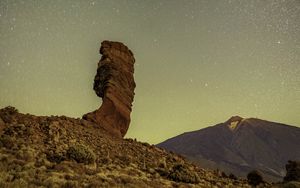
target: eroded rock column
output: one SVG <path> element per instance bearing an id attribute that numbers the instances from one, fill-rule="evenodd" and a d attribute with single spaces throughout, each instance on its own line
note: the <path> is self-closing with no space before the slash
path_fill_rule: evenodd
<path id="1" fill-rule="evenodd" d="M 97 72 L 94 79 L 94 90 L 98 96 L 102 98 L 102 104 L 99 109 L 84 115 L 83 119 L 94 122 L 116 136 L 120 137 L 124 137 L 128 129 L 130 122 L 130 114 L 132 110 L 132 104 L 134 96 L 135 83 L 133 78 L 135 60 L 132 52 L 123 44 L 119 42 L 103 41 L 100 48 L 100 53 L 102 56 L 98 64 Z"/>

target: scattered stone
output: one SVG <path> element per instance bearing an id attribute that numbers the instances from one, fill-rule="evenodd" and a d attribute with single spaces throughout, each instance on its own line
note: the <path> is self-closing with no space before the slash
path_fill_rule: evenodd
<path id="1" fill-rule="evenodd" d="M 0 110 L 4 112 L 5 112 L 6 115 L 13 115 L 17 113 L 18 113 L 18 111 L 15 107 L 9 106 L 6 107 Z"/>

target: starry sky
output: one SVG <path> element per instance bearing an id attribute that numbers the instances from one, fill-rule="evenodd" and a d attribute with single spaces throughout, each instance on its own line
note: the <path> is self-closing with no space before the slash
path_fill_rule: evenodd
<path id="1" fill-rule="evenodd" d="M 233 115 L 239 115 L 243 117 L 254 117 L 293 125 L 300 126 L 300 0 L 201 0 L 106 0 L 102 1 L 80 0 L 0 0 L 0 108 L 11 105 L 16 107 L 20 112 L 41 115 L 63 115 L 78 117 L 99 107 L 101 102 L 92 89 L 93 81 L 100 56 L 98 52 L 102 40 L 110 40 L 124 42 L 133 52 L 136 59 L 135 69 L 136 93 L 133 108 L 131 125 L 126 136 L 154 144 L 184 132 L 195 130 L 226 121 Z"/>

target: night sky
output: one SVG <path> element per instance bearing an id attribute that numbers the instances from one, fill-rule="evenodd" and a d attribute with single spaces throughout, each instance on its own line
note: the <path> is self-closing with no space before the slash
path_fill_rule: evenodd
<path id="1" fill-rule="evenodd" d="M 132 121 L 127 136 L 152 143 L 157 143 L 173 136 L 189 131 L 196 130 L 225 121 L 235 114 L 244 117 L 254 117 L 293 125 L 300 126 L 300 0 L 209 0 L 205 1 L 189 0 L 113 0 L 99 1 L 77 0 L 38 0 L 19 1 L 15 0 L 0 0 L 0 107 L 15 106 L 20 112 L 41 115 L 65 115 L 73 117 L 79 117 L 100 107 L 101 99 L 97 97 L 92 88 L 98 62 L 101 56 L 98 52 L 102 40 L 110 40 L 124 42 L 133 52 L 136 59 L 135 69 L 136 93 L 133 106 Z"/>

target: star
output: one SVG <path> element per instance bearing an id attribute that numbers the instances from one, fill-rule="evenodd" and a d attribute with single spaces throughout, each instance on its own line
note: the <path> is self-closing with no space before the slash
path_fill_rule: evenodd
<path id="1" fill-rule="evenodd" d="M 297 0 L 286 1 L 282 0 L 275 0 L 271 2 L 245 1 L 189 1 L 183 4 L 181 0 L 163 1 L 98 1 L 94 0 L 82 1 L 39 2 L 19 0 L 15 1 L 3 0 L 0 4 L 1 39 L 0 66 L 0 108 L 6 105 L 15 105 L 22 108 L 24 112 L 41 112 L 50 115 L 54 112 L 78 117 L 97 106 L 98 102 L 91 86 L 97 64 L 101 57 L 98 51 L 102 40 L 122 41 L 132 51 L 136 60 L 134 76 L 137 83 L 133 119 L 133 127 L 138 123 L 142 125 L 135 128 L 145 131 L 140 135 L 134 135 L 134 127 L 129 135 L 154 141 L 150 133 L 154 125 L 152 114 L 157 112 L 156 102 L 162 105 L 164 100 L 169 100 L 181 109 L 200 110 L 198 116 L 203 118 L 195 119 L 198 123 L 194 123 L 177 109 L 170 106 L 164 106 L 161 108 L 171 114 L 158 113 L 156 118 L 157 122 L 154 129 L 164 130 L 162 124 L 168 126 L 171 120 L 167 118 L 176 114 L 171 130 L 182 129 L 182 124 L 186 125 L 186 130 L 198 129 L 199 124 L 204 125 L 211 121 L 211 112 L 217 112 L 215 118 L 221 120 L 238 112 L 248 117 L 261 114 L 261 118 L 276 120 L 290 124 L 300 124 L 300 118 L 297 110 L 300 105 L 299 95 L 300 91 L 299 37 L 298 4 Z M 193 96 L 193 100 L 177 100 L 177 96 Z M 36 101 L 33 105 L 22 101 L 26 95 L 29 101 Z M 161 88 L 174 91 L 174 93 L 160 92 Z M 58 93 L 54 88 L 44 93 L 45 87 L 55 88 L 60 91 Z M 44 107 L 45 102 L 50 106 L 51 112 Z M 73 103 L 75 108 L 64 108 Z M 47 101 L 50 94 L 54 101 Z M 273 111 L 276 107 L 278 99 L 278 112 Z M 34 100 L 37 94 L 39 101 Z M 73 80 L 80 80 L 76 84 Z"/>

